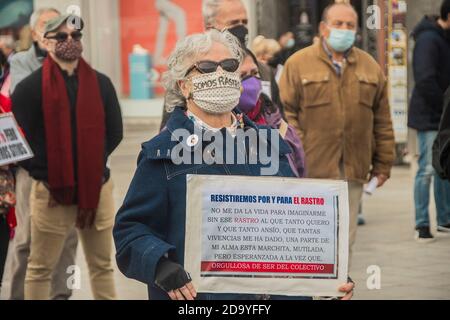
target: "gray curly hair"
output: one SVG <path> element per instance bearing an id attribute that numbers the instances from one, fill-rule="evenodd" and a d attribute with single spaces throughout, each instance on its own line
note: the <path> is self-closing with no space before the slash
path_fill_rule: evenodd
<path id="1" fill-rule="evenodd" d="M 229 49 L 231 55 L 242 63 L 244 54 L 237 39 L 227 31 L 225 32 L 220 32 L 214 29 L 211 29 L 204 33 L 191 35 L 178 42 L 174 50 L 168 60 L 168 71 L 163 74 L 163 83 L 166 90 L 165 107 L 167 112 L 172 112 L 176 106 L 181 106 L 186 104 L 186 100 L 181 91 L 178 82 L 186 79 L 186 74 L 190 67 L 204 55 L 208 53 L 214 43 L 220 43 Z"/>

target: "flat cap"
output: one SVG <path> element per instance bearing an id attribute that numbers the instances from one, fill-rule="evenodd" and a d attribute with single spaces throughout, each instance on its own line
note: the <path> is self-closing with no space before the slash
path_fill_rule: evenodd
<path id="1" fill-rule="evenodd" d="M 47 23 L 45 27 L 44 38 L 48 33 L 56 31 L 62 24 L 67 22 L 74 29 L 79 30 L 81 31 L 84 27 L 84 22 L 81 17 L 71 14 L 66 14 L 57 17 L 47 22 Z"/>

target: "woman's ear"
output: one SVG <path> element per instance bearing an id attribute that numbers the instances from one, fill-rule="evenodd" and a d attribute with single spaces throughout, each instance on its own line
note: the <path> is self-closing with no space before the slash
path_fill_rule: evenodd
<path id="1" fill-rule="evenodd" d="M 189 99 L 190 98 L 192 93 L 191 92 L 191 88 L 192 86 L 191 82 L 187 80 L 187 81 L 180 80 L 179 82 L 178 80 L 178 85 L 180 89 L 183 96 L 187 99 Z"/>

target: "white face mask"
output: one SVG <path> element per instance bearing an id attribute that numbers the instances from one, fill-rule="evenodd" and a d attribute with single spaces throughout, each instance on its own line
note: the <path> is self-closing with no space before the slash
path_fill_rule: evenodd
<path id="1" fill-rule="evenodd" d="M 196 105 L 207 113 L 216 114 L 222 114 L 230 112 L 238 105 L 241 94 L 241 81 L 240 76 L 237 72 L 233 72 L 220 71 L 211 73 L 193 76 L 190 80 L 192 84 L 191 98 Z"/>

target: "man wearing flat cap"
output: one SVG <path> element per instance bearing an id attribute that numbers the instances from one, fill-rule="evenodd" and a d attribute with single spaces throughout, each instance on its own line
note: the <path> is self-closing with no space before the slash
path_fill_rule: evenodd
<path id="1" fill-rule="evenodd" d="M 89 269 L 92 292 L 95 299 L 116 299 L 112 262 L 112 229 L 114 221 L 113 184 L 107 162 L 108 158 L 122 140 L 123 130 L 120 108 L 115 90 L 109 78 L 91 68 L 82 57 L 83 46 L 81 42 L 84 23 L 79 16 L 63 15 L 49 21 L 45 27 L 44 40 L 48 55 L 42 66 L 19 84 L 12 97 L 13 111 L 29 142 L 35 157 L 21 164 L 30 174 L 33 179 L 30 198 L 31 232 L 30 254 L 25 281 L 25 300 L 44 300 L 50 298 L 51 274 L 60 257 L 67 234 L 75 225 L 82 244 Z"/>
<path id="2" fill-rule="evenodd" d="M 27 170 L 20 166 L 15 174 L 16 182 L 16 203 L 15 212 L 17 219 L 17 225 L 14 238 L 9 247 L 10 263 L 8 277 L 10 281 L 8 300 L 24 300 L 24 289 L 25 275 L 27 267 L 30 250 L 31 235 L 30 224 L 30 212 L 29 203 L 32 181 Z M 10 62 L 11 84 L 10 90 L 12 94 L 18 84 L 32 73 L 41 67 L 44 61 L 47 56 L 47 52 L 43 42 L 46 23 L 51 20 L 60 15 L 58 9 L 47 7 L 37 8 L 30 17 L 30 25 L 32 32 L 33 43 L 29 50 L 17 53 L 13 57 Z M 51 300 L 68 300 L 72 294 L 71 288 L 67 286 L 67 280 L 71 276 L 67 271 L 69 267 L 75 265 L 78 241 L 77 233 L 74 227 L 69 233 L 64 244 L 60 259 L 52 274 L 51 295 Z"/>

